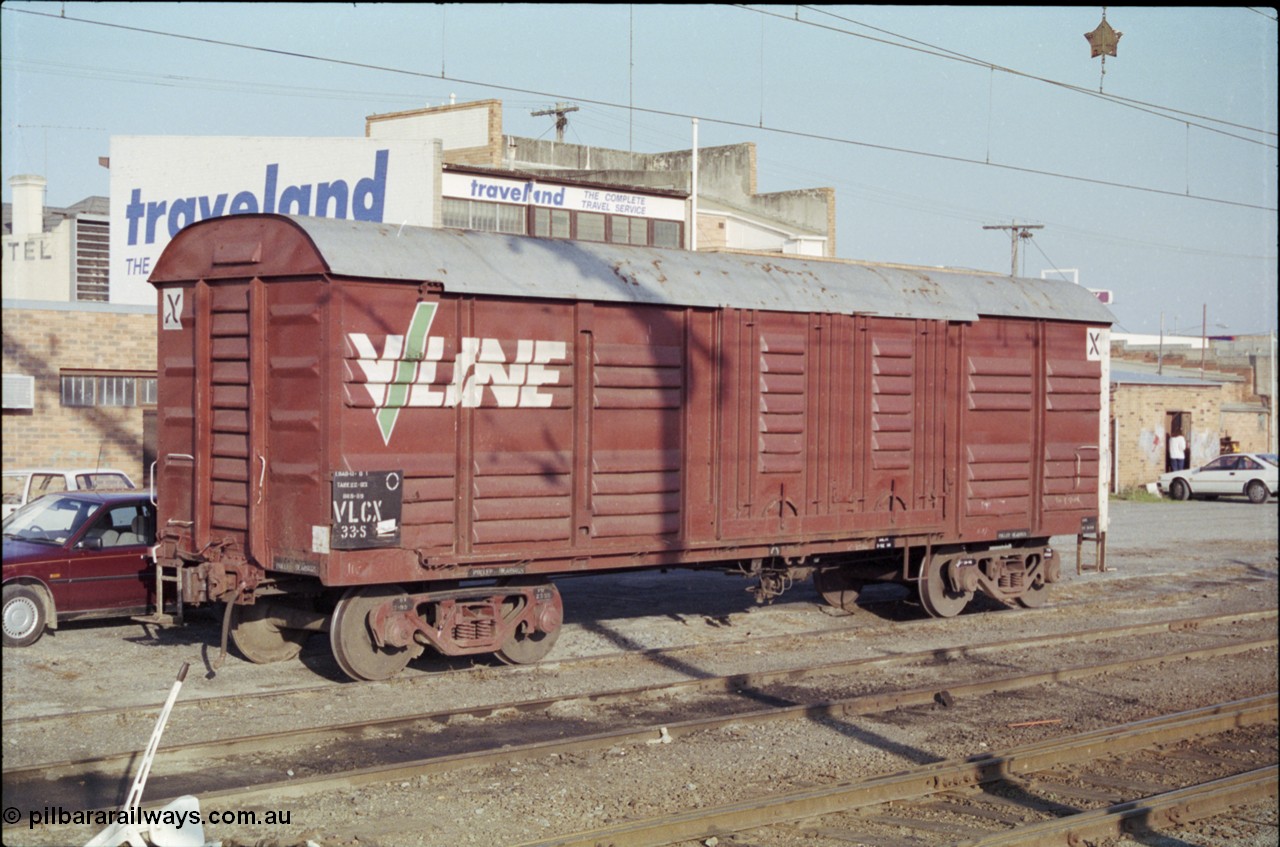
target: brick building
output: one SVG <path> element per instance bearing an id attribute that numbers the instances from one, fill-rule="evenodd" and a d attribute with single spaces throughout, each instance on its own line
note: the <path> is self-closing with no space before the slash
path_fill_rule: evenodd
<path id="1" fill-rule="evenodd" d="M 1200 349 L 1161 352 L 1120 342 L 1113 344 L 1111 386 L 1113 491 L 1122 491 L 1149 485 L 1169 469 L 1168 439 L 1179 432 L 1188 439 L 1188 467 L 1196 467 L 1229 450 L 1241 452 L 1273 452 L 1270 367 L 1269 338 L 1263 337 L 1250 344 L 1234 338 L 1230 345 L 1206 346 L 1202 370 Z"/>
<path id="2" fill-rule="evenodd" d="M 107 272 L 107 197 L 91 197 L 64 209 L 44 206 L 45 179 L 25 174 L 10 179 L 14 203 L 4 205 L 4 246 L 0 277 L 3 293 L 3 466 L 7 469 L 35 467 L 112 467 L 124 470 L 140 484 L 145 483 L 152 450 L 147 435 L 152 429 L 155 411 L 156 308 L 109 302 Z"/>
<path id="3" fill-rule="evenodd" d="M 6 377 L 23 376 L 29 380 L 25 404 L 8 391 L 3 416 L 3 466 L 7 468 L 40 467 L 111 467 L 127 471 L 139 485 L 147 482 L 147 469 L 153 459 L 157 320 L 154 308 L 104 303 L 66 303 L 7 300 L 3 312 L 3 367 Z"/>

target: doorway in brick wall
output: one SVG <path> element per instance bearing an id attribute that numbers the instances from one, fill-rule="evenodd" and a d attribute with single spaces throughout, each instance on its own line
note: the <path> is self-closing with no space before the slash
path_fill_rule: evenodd
<path id="1" fill-rule="evenodd" d="M 1170 448 L 1175 436 L 1181 435 L 1185 441 L 1185 453 L 1186 463 L 1183 467 L 1190 467 L 1191 427 L 1192 418 L 1190 412 L 1182 411 L 1165 411 L 1165 471 L 1174 470 L 1173 457 Z"/>

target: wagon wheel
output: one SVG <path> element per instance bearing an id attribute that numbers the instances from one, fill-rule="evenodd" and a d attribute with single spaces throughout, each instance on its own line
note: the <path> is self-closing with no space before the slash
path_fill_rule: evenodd
<path id="1" fill-rule="evenodd" d="M 543 628 L 537 628 L 527 621 L 516 626 L 507 637 L 495 655 L 502 662 L 513 665 L 533 664 L 539 661 L 549 653 L 558 638 L 562 616 L 562 608 L 558 590 L 552 582 L 542 582 L 537 586 L 549 588 L 552 593 L 551 603 L 555 613 L 548 620 L 544 614 Z M 501 614 L 504 621 L 509 621 L 523 614 L 528 603 L 524 594 L 515 594 L 505 599 L 501 606 Z"/>
<path id="2" fill-rule="evenodd" d="M 944 571 L 951 558 L 943 556 L 930 556 L 924 563 L 919 580 L 919 594 L 922 605 L 930 616 L 938 618 L 948 618 L 959 614 L 973 597 L 973 592 L 954 592 L 949 585 Z"/>
<path id="3" fill-rule="evenodd" d="M 847 569 L 838 567 L 816 570 L 813 575 L 814 588 L 828 605 L 852 613 L 856 607 L 856 602 L 861 591 L 865 586 L 865 581 L 853 578 Z"/>
<path id="4" fill-rule="evenodd" d="M 264 602 L 246 606 L 240 606 L 236 613 L 236 624 L 231 633 L 231 639 L 242 655 L 251 662 L 258 664 L 266 664 L 289 660 L 297 657 L 310 633 L 306 631 L 284 628 L 270 618 L 271 606 Z"/>
<path id="5" fill-rule="evenodd" d="M 1044 578 L 1044 570 L 1047 565 L 1042 562 L 1041 567 L 1036 573 L 1031 582 L 1016 599 L 1019 604 L 1026 608 L 1039 608 L 1045 605 L 1049 598 L 1048 584 Z"/>
<path id="6" fill-rule="evenodd" d="M 389 678 L 402 671 L 417 653 L 408 647 L 380 647 L 375 643 L 368 621 L 368 614 L 391 597 L 408 597 L 402 590 L 395 586 L 362 586 L 349 588 L 336 605 L 330 623 L 330 641 L 333 654 L 339 666 L 350 678 L 358 680 L 380 680 Z"/>
<path id="7" fill-rule="evenodd" d="M 1016 599 L 1019 604 L 1026 608 L 1039 608 L 1045 605 L 1049 599 L 1048 594 L 1048 586 L 1042 579 L 1038 578 L 1029 586 Z"/>

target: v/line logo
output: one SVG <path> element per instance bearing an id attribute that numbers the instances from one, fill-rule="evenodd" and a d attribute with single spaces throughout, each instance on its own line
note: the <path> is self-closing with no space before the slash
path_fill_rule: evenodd
<path id="1" fill-rule="evenodd" d="M 488 396 L 498 408 L 550 408 L 552 395 L 539 390 L 540 386 L 558 384 L 560 372 L 547 364 L 566 360 L 566 344 L 562 341 L 518 339 L 514 358 L 510 359 L 497 338 L 461 337 L 450 380 L 446 386 L 436 385 L 437 371 L 444 354 L 444 337 L 429 335 L 438 307 L 438 303 L 417 303 L 405 335 L 388 335 L 380 357 L 367 333 L 348 333 L 348 337 L 356 353 L 383 440 L 388 444 L 402 408 L 480 407 Z"/>

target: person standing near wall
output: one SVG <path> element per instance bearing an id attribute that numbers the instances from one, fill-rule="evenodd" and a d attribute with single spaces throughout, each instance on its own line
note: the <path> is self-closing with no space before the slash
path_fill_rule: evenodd
<path id="1" fill-rule="evenodd" d="M 1183 434 L 1178 433 L 1169 438 L 1169 451 L 1171 463 L 1171 470 L 1176 471 L 1183 470 L 1186 466 L 1186 451 L 1187 445 L 1186 440 Z"/>

